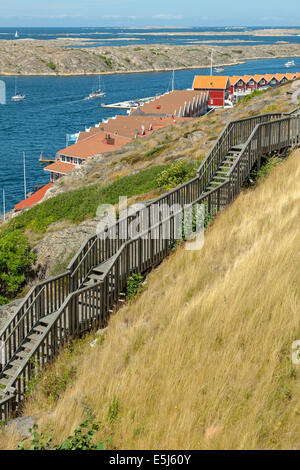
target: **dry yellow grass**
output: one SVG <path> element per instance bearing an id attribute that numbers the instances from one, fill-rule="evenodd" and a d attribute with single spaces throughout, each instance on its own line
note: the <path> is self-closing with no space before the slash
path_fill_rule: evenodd
<path id="1" fill-rule="evenodd" d="M 103 424 L 99 437 L 112 437 L 117 449 L 251 449 L 300 448 L 300 369 L 291 363 L 291 343 L 300 338 L 300 258 L 299 204 L 300 200 L 300 151 L 296 151 L 286 162 L 273 169 L 267 178 L 254 189 L 243 192 L 229 208 L 219 215 L 207 233 L 203 251 L 189 253 L 181 246 L 150 276 L 142 295 L 112 318 L 105 340 L 93 349 L 86 343 L 76 360 L 77 376 L 54 405 L 46 402 L 42 385 L 36 390 L 34 398 L 26 404 L 25 414 L 40 414 L 40 428 L 54 428 L 54 438 L 59 441 L 73 430 L 76 425 L 85 419 L 84 410 L 88 404 Z M 16 436 L 2 434 L 0 448 L 12 448 L 16 442 Z M 115 420 L 108 420 L 108 411 L 114 397 L 115 401 Z M 54 366 L 58 373 L 67 362 L 63 355 Z"/>

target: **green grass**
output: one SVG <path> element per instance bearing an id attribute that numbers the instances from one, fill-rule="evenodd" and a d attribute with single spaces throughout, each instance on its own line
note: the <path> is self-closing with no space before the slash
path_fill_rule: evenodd
<path id="1" fill-rule="evenodd" d="M 68 221 L 75 224 L 87 219 L 95 217 L 97 209 L 100 204 L 116 204 L 119 200 L 119 196 L 124 195 L 130 197 L 148 192 L 157 187 L 156 182 L 158 176 L 162 170 L 166 169 L 169 165 L 163 166 L 155 166 L 126 177 L 118 179 L 112 183 L 106 185 L 94 184 L 89 186 L 66 192 L 55 197 L 51 198 L 14 218 L 10 223 L 7 230 L 21 229 L 23 230 L 30 229 L 37 233 L 41 233 L 45 232 L 50 224 L 61 221 Z"/>
<path id="2" fill-rule="evenodd" d="M 238 105 L 249 101 L 256 96 L 260 95 L 266 92 L 264 91 L 266 90 L 254 90 L 251 94 L 247 95 L 241 100 L 236 104 Z"/>

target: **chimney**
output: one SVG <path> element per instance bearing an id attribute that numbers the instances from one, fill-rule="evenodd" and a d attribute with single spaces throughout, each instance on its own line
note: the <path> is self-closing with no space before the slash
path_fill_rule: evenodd
<path id="1" fill-rule="evenodd" d="M 110 134 L 106 134 L 106 135 L 103 141 L 104 142 L 109 145 L 114 145 L 115 143 L 115 139 L 110 136 Z"/>

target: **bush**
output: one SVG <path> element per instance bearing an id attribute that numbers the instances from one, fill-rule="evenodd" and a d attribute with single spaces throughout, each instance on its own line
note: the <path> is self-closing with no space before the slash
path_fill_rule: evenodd
<path id="1" fill-rule="evenodd" d="M 56 65 L 52 62 L 50 62 L 46 64 L 48 68 L 49 67 L 51 70 L 55 71 L 58 69 L 56 69 Z"/>
<path id="2" fill-rule="evenodd" d="M 177 161 L 173 163 L 170 167 L 166 169 L 161 172 L 157 179 L 157 186 L 162 187 L 168 190 L 181 184 L 190 179 L 194 177 L 196 172 L 196 168 L 195 165 L 188 164 L 182 161 Z"/>
<path id="3" fill-rule="evenodd" d="M 93 416 L 81 424 L 76 428 L 73 434 L 60 444 L 54 446 L 52 443 L 53 438 L 43 433 L 39 434 L 37 425 L 34 426 L 31 431 L 31 444 L 29 449 L 23 444 L 19 444 L 18 449 L 21 450 L 64 450 L 62 451 L 71 450 L 107 450 L 107 443 L 112 444 L 110 439 L 102 443 L 98 441 L 97 443 L 92 442 L 94 436 L 101 426 L 95 422 L 95 416 Z"/>
<path id="4" fill-rule="evenodd" d="M 139 274 L 133 274 L 132 276 L 128 278 L 127 283 L 127 299 L 130 300 L 134 298 L 141 290 L 142 283 L 143 281 L 143 277 Z"/>
<path id="5" fill-rule="evenodd" d="M 12 298 L 17 295 L 25 284 L 27 278 L 30 273 L 30 269 L 36 258 L 36 256 L 31 252 L 27 237 L 18 231 L 13 231 L 11 232 L 4 232 L 0 237 L 0 304 L 6 303 L 8 299 Z"/>

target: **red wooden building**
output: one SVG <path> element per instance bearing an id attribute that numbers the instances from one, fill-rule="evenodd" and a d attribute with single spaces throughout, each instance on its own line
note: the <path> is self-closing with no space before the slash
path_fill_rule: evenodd
<path id="1" fill-rule="evenodd" d="M 199 91 L 209 91 L 209 107 L 222 107 L 226 104 L 225 102 L 229 97 L 230 85 L 229 76 L 195 76 L 193 85 L 193 89 Z"/>

